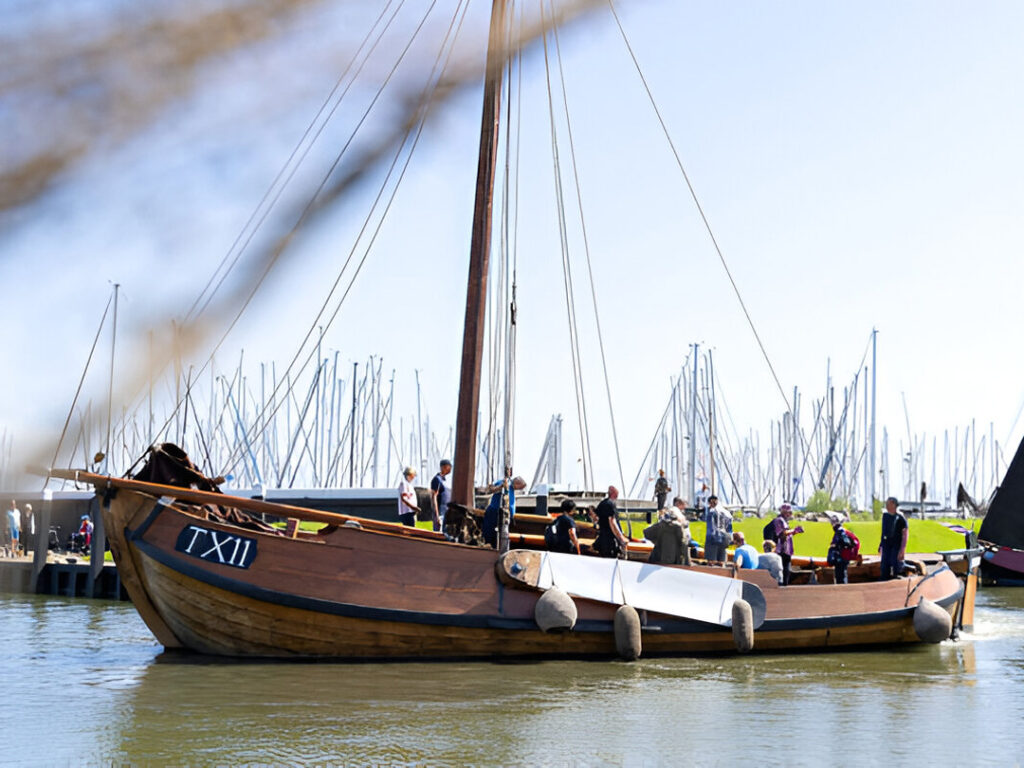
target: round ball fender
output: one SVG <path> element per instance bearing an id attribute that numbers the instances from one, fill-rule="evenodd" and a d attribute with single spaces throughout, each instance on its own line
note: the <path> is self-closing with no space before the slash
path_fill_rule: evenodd
<path id="1" fill-rule="evenodd" d="M 552 587 L 544 592 L 539 599 L 535 607 L 535 621 L 543 632 L 571 630 L 575 625 L 578 615 L 577 609 L 573 600 L 566 592 L 556 587 Z"/>
<path id="2" fill-rule="evenodd" d="M 952 619 L 949 613 L 931 601 L 922 597 L 914 610 L 913 623 L 915 632 L 922 641 L 930 643 L 939 643 L 950 637 L 952 630 Z"/>

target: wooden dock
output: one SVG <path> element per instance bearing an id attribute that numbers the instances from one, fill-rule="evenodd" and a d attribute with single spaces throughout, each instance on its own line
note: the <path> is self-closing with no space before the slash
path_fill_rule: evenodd
<path id="1" fill-rule="evenodd" d="M 94 577 L 89 561 L 71 557 L 51 556 L 37 574 L 32 557 L 0 558 L 0 593 L 39 594 L 105 599 L 124 600 L 129 599 L 122 586 L 116 566 L 111 563 L 105 563 Z"/>

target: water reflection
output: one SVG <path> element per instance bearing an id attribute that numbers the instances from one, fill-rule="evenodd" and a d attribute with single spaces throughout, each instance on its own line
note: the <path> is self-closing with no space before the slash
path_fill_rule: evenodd
<path id="1" fill-rule="evenodd" d="M 223 663 L 161 652 L 129 605 L 36 598 L 0 600 L 0 656 L 4 668 L 21 669 L 0 704 L 0 717 L 29 724 L 15 735 L 15 752 L 4 757 L 23 763 L 239 764 L 423 763 L 438 764 L 731 764 L 769 748 L 773 761 L 802 766 L 833 761 L 839 743 L 875 744 L 881 734 L 895 740 L 884 748 L 899 764 L 941 754 L 944 762 L 1008 764 L 1019 758 L 1016 730 L 1024 711 L 1024 626 L 1020 620 L 1024 589 L 1010 594 L 985 589 L 978 599 L 977 631 L 957 643 L 880 652 L 643 660 L 639 663 L 591 662 L 396 664 L 325 664 Z M 55 714 L 69 722 L 60 744 L 45 737 Z M 723 739 L 708 742 L 708 728 L 720 729 Z M 34 749 L 47 743 L 45 760 Z"/>

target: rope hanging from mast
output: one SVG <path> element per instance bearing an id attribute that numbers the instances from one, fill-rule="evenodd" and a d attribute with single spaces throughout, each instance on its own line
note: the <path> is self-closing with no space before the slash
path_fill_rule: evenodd
<path id="1" fill-rule="evenodd" d="M 469 4 L 462 0 L 450 24 L 442 47 L 436 59 L 420 98 L 421 109 L 417 119 L 411 127 L 405 141 L 398 146 L 389 169 L 371 208 L 338 275 L 317 315 L 288 367 L 289 373 L 295 367 L 301 355 L 301 350 L 306 346 L 324 315 L 363 238 L 393 176 L 395 180 L 378 220 L 358 262 L 334 308 L 324 324 L 325 328 L 331 326 L 339 313 L 367 259 L 378 236 L 420 140 L 433 101 L 432 96 L 451 57 L 455 40 L 465 17 Z M 429 14 L 429 9 L 404 50 L 402 56 L 409 50 L 416 36 L 425 23 Z M 313 346 L 299 369 L 299 374 L 307 367 L 316 351 Z M 264 414 L 261 420 L 266 423 L 266 416 L 273 416 L 281 406 L 277 404 L 269 414 Z M 241 457 L 233 455 L 230 460 L 232 469 Z M 323 182 L 325 182 L 340 160 L 340 154 Z M 395 170 L 404 153 L 404 159 L 395 177 Z M 388 77 L 392 75 L 403 57 L 399 58 Z M 257 431 L 256 436 L 262 431 L 262 427 Z"/>
<path id="2" fill-rule="evenodd" d="M 582 365 L 575 305 L 575 293 L 569 251 L 568 236 L 561 175 L 561 166 L 552 87 L 547 32 L 542 37 L 543 45 L 550 125 L 552 157 L 560 239 L 564 286 L 574 384 L 576 393 L 576 406 L 581 438 L 582 464 L 585 488 L 592 488 L 592 466 L 590 440 L 585 394 L 582 377 Z M 544 5 L 542 1 L 541 8 L 542 23 L 544 19 Z"/>
<path id="3" fill-rule="evenodd" d="M 49 466 L 55 468 L 59 454 L 84 384 L 85 378 L 93 357 L 109 311 L 113 302 L 114 294 L 113 289 L 102 316 L 84 368 L 55 449 L 54 454 Z M 44 490 L 50 479 L 49 470 L 43 482 Z"/>
<path id="4" fill-rule="evenodd" d="M 620 486 L 624 489 L 625 483 L 622 459 L 615 418 L 614 407 L 599 311 L 589 241 L 583 208 L 582 195 L 571 120 L 558 31 L 558 25 L 553 25 L 552 28 L 559 71 L 569 146 L 572 171 L 583 244 L 597 337 L 607 401 L 609 416 Z"/>

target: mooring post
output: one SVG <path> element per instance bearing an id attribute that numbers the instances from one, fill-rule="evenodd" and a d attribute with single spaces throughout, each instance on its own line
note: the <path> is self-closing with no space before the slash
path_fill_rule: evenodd
<path id="1" fill-rule="evenodd" d="M 97 590 L 102 590 L 101 578 L 104 566 L 104 555 L 106 547 L 105 533 L 98 495 L 94 496 L 89 505 L 89 511 L 93 518 L 93 531 L 90 548 L 90 561 L 86 589 L 86 597 L 97 597 Z"/>
<path id="2" fill-rule="evenodd" d="M 43 490 L 43 499 L 37 519 L 37 530 L 33 563 L 31 588 L 33 593 L 39 593 L 40 576 L 47 563 L 52 500 L 52 490 L 48 488 Z"/>

